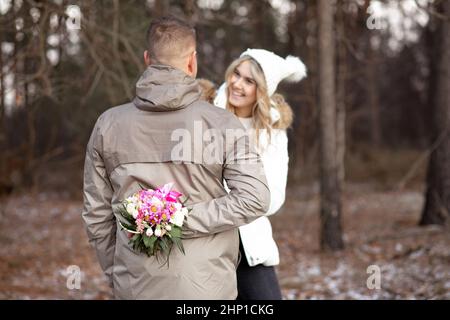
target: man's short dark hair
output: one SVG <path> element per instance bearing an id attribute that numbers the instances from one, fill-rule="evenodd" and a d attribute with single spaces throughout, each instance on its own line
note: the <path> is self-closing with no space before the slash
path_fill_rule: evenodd
<path id="1" fill-rule="evenodd" d="M 172 16 L 167 16 L 155 19 L 151 23 L 147 31 L 147 47 L 151 58 L 157 61 L 163 61 L 167 62 L 191 53 L 187 51 L 193 47 L 195 51 L 196 41 L 196 33 L 194 28 L 186 22 Z"/>

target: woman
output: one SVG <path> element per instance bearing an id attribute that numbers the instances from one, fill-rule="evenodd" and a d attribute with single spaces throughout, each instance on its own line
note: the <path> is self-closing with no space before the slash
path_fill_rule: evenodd
<path id="1" fill-rule="evenodd" d="M 248 49 L 228 67 L 225 76 L 226 82 L 220 87 L 214 100 L 214 104 L 219 107 L 226 108 L 235 114 L 249 132 L 250 136 L 261 156 L 271 195 L 271 204 L 267 216 L 274 214 L 278 211 L 284 202 L 288 167 L 288 143 L 286 129 L 292 124 L 292 110 L 281 95 L 275 93 L 278 83 L 284 80 L 295 82 L 299 81 L 306 76 L 306 69 L 303 63 L 298 58 L 290 56 L 284 59 L 273 53 L 262 49 Z M 282 298 L 274 267 L 279 264 L 279 254 L 277 246 L 273 238 L 271 225 L 268 217 L 261 217 L 255 221 L 239 228 L 241 258 L 237 271 L 238 293 L 238 300 L 278 300 Z"/>

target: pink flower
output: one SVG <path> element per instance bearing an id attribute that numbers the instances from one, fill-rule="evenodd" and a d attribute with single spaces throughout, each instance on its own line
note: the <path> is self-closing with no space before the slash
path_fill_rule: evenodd
<path id="1" fill-rule="evenodd" d="M 138 216 L 137 214 L 136 220 L 139 219 L 143 219 L 145 215 L 145 211 L 140 207 L 138 209 Z"/>
<path id="2" fill-rule="evenodd" d="M 163 186 L 163 187 L 158 189 L 161 193 L 162 195 L 166 196 L 171 190 L 174 184 L 175 183 L 168 183 Z"/>
<path id="3" fill-rule="evenodd" d="M 136 231 L 142 234 L 144 231 L 144 225 L 142 219 L 137 219 L 136 221 L 137 229 Z"/>
<path id="4" fill-rule="evenodd" d="M 155 191 L 151 189 L 146 189 L 148 190 L 140 190 L 138 193 L 138 197 L 141 201 L 145 202 L 145 200 L 152 197 L 155 192 Z"/>
<path id="5" fill-rule="evenodd" d="M 167 201 L 172 202 L 176 202 L 179 196 L 180 197 L 182 194 L 176 191 L 170 191 L 168 195 L 167 193 L 166 199 Z"/>
<path id="6" fill-rule="evenodd" d="M 170 219 L 172 215 L 172 214 L 169 209 L 167 209 L 167 208 L 163 210 L 161 216 L 161 220 L 166 221 L 170 220 Z"/>

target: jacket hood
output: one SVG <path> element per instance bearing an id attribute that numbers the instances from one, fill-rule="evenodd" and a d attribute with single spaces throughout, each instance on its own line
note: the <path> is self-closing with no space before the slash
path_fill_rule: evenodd
<path id="1" fill-rule="evenodd" d="M 189 76 L 182 71 L 170 66 L 162 65 L 151 65 L 146 69 L 137 82 L 136 87 L 136 96 L 133 101 L 136 107 L 142 110 L 159 112 L 162 111 L 173 111 L 185 108 L 192 103 L 200 98 L 200 89 L 195 79 Z"/>

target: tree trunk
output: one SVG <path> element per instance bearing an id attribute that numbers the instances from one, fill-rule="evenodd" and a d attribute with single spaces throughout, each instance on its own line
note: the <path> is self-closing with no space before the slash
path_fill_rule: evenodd
<path id="1" fill-rule="evenodd" d="M 266 0 L 261 1 L 257 1 L 253 0 L 251 8 L 252 9 L 250 14 L 252 15 L 253 32 L 254 36 L 253 39 L 255 48 L 264 48 L 265 38 L 266 34 L 265 33 L 265 9 L 264 5 Z"/>
<path id="2" fill-rule="evenodd" d="M 438 46 L 436 51 L 437 57 L 434 56 L 430 57 L 431 61 L 436 61 L 437 65 L 432 70 L 430 77 L 435 77 L 435 85 L 430 90 L 430 100 L 433 111 L 433 128 L 435 128 L 433 143 L 431 147 L 432 151 L 429 163 L 427 177 L 427 186 L 425 204 L 420 222 L 420 225 L 438 224 L 444 224 L 449 220 L 450 210 L 450 21 L 441 19 L 438 23 L 437 38 L 433 43 Z M 443 15 L 450 16 L 450 2 L 446 1 L 439 4 L 439 10 Z"/>
<path id="3" fill-rule="evenodd" d="M 378 92 L 378 76 L 377 78 L 378 60 L 377 53 L 369 41 L 368 48 L 368 58 L 366 71 L 368 96 L 369 97 L 370 119 L 370 125 L 371 123 L 370 132 L 371 140 L 372 144 L 376 146 L 380 146 L 382 138 L 381 137 L 381 129 L 380 112 Z"/>
<path id="4" fill-rule="evenodd" d="M 18 100 L 19 102 L 18 93 L 18 74 L 20 70 L 19 71 L 18 64 L 19 64 L 18 57 L 19 53 L 16 28 L 14 28 L 13 35 L 13 50 L 12 54 L 13 62 L 11 70 L 12 75 L 14 80 L 12 85 L 14 94 L 14 99 L 13 108 L 10 110 L 17 110 L 18 108 Z M 11 7 L 14 24 L 16 23 L 16 19 L 17 17 L 15 7 L 16 9 L 16 0 L 12 0 Z"/>
<path id="5" fill-rule="evenodd" d="M 154 6 L 154 17 L 160 17 L 166 15 L 166 14 L 168 10 L 168 1 L 164 0 L 156 0 Z"/>
<path id="6" fill-rule="evenodd" d="M 2 48 L 3 40 L 3 34 L 0 34 L 0 134 L 2 131 L 2 124 L 5 108 L 5 91 L 4 84 L 3 63 L 3 52 Z"/>
<path id="7" fill-rule="evenodd" d="M 338 64 L 337 83 L 336 127 L 336 156 L 337 166 L 338 186 L 341 192 L 343 192 L 345 177 L 345 161 L 346 139 L 346 90 L 347 68 L 347 53 L 344 40 L 345 38 L 345 19 L 342 0 L 338 2 L 338 9 L 337 13 L 338 19 L 337 25 L 339 38 L 337 46 L 338 51 L 337 56 Z"/>
<path id="8" fill-rule="evenodd" d="M 313 113 L 317 110 L 315 98 L 310 101 L 295 101 L 298 97 L 291 96 L 295 114 L 294 121 L 293 130 L 290 134 L 295 138 L 289 140 L 289 147 L 293 155 L 290 159 L 290 175 L 294 181 L 301 177 L 304 169 L 307 156 L 313 156 L 311 145 L 306 143 L 317 139 L 308 139 L 311 135 L 316 136 L 312 128 L 316 128 L 316 124 L 312 121 L 304 120 L 313 118 Z M 305 46 L 307 36 L 316 38 L 316 34 L 311 34 L 307 29 L 308 22 L 312 20 L 316 21 L 317 15 L 317 7 L 311 8 L 314 4 L 305 4 L 304 7 L 296 6 L 295 11 L 290 14 L 287 29 L 288 35 L 287 52 L 298 54 L 308 66 L 308 81 L 302 83 L 303 89 L 303 96 L 315 96 L 311 89 L 315 87 L 312 85 L 314 76 L 316 72 L 312 71 L 314 68 L 308 54 L 309 50 L 314 51 L 313 56 L 317 56 L 317 51 L 315 46 Z"/>
<path id="9" fill-rule="evenodd" d="M 319 32 L 319 103 L 320 157 L 321 201 L 321 248 L 335 250 L 342 249 L 343 245 L 340 219 L 341 213 L 341 201 L 340 188 L 338 184 L 336 148 L 337 141 L 336 136 L 335 71 L 335 54 L 334 50 L 335 46 L 333 25 L 334 19 L 333 6 L 329 0 L 319 0 L 318 10 Z"/>
<path id="10" fill-rule="evenodd" d="M 196 2 L 193 0 L 184 0 L 184 3 L 183 10 L 187 20 L 191 23 L 196 19 L 193 19 L 196 9 Z"/>

